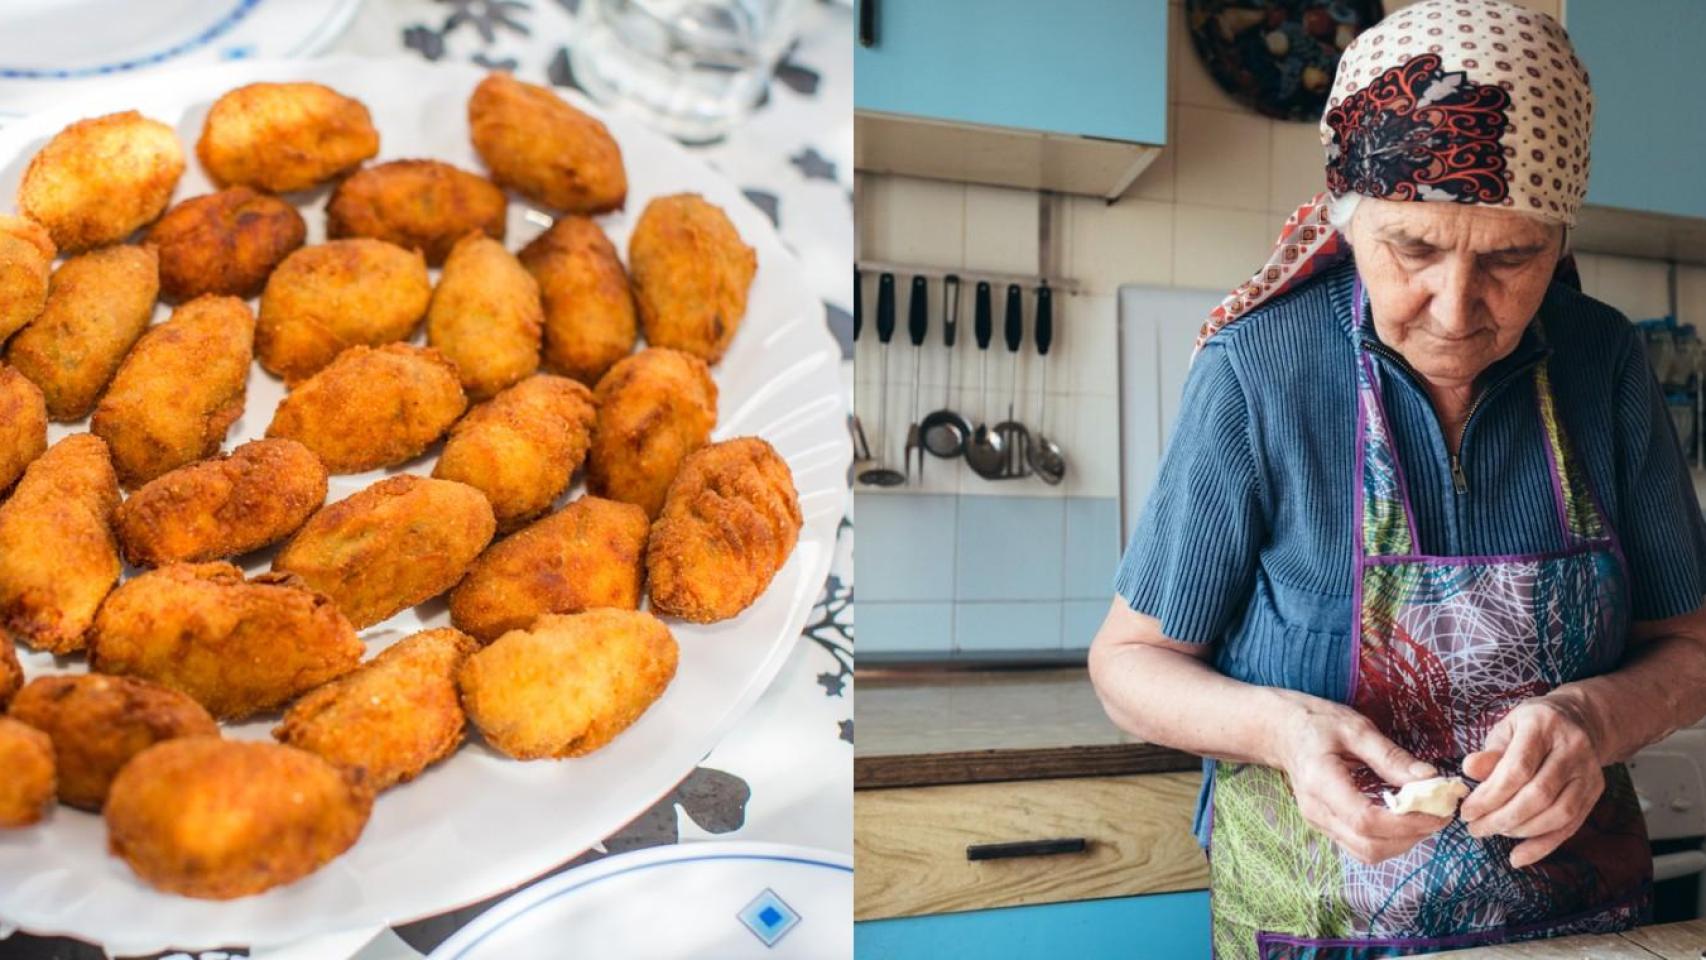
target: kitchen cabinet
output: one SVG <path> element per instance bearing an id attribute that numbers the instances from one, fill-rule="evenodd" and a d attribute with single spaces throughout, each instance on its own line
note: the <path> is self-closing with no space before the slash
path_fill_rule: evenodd
<path id="1" fill-rule="evenodd" d="M 1662 108 L 1660 104 L 1692 102 L 1702 41 L 1706 41 L 1706 5 L 1696 0 L 1643 0 L 1638 5 L 1622 0 L 1569 0 L 1565 9 L 1566 27 L 1590 75 L 1595 101 L 1592 165 L 1587 203 L 1696 218 L 1706 218 L 1706 182 L 1697 174 L 1701 157 L 1706 154 L 1706 126 L 1697 110 L 1685 108 L 1682 115 Z"/>
<path id="2" fill-rule="evenodd" d="M 1167 0 L 1055 0 L 857 0 L 873 17 L 871 42 L 855 48 L 856 165 L 862 170 L 1118 197 L 1158 154 L 1167 130 Z"/>
<path id="3" fill-rule="evenodd" d="M 855 955 L 860 958 L 884 958 L 888 960 L 1028 960 L 1039 957 L 1068 957 L 1078 960 L 1209 960 L 1209 896 L 1205 890 L 1181 893 L 1074 902 L 1038 906 L 864 922 L 855 925 Z"/>
<path id="4" fill-rule="evenodd" d="M 1207 864 L 1190 830 L 1200 778 L 1199 757 L 1135 740 L 1106 721 L 1082 669 L 991 673 L 861 675 L 861 731 L 855 750 L 855 941 L 858 956 L 928 960 L 1052 956 L 1208 960 Z"/>

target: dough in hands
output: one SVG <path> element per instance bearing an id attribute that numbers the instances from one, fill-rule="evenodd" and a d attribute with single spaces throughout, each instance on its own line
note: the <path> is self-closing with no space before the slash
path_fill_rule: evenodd
<path id="1" fill-rule="evenodd" d="M 1439 817 L 1451 817 L 1455 815 L 1459 804 L 1470 792 L 1470 788 L 1459 776 L 1443 776 L 1407 783 L 1396 792 L 1383 791 L 1383 800 L 1391 811 L 1398 814 L 1421 813 Z"/>

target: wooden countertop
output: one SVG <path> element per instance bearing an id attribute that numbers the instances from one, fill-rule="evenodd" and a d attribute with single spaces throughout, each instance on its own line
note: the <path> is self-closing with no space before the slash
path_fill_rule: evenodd
<path id="1" fill-rule="evenodd" d="M 1706 919 L 1644 927 L 1618 934 L 1579 936 L 1453 951 L 1424 955 L 1442 960 L 1699 960 L 1706 949 Z"/>
<path id="2" fill-rule="evenodd" d="M 855 748 L 855 789 L 1200 770 L 1201 760 L 1194 755 L 1139 741 L 1114 726 L 1106 717 L 1082 668 L 1034 670 L 935 672 L 861 672 L 857 680 L 856 706 L 858 730 Z"/>

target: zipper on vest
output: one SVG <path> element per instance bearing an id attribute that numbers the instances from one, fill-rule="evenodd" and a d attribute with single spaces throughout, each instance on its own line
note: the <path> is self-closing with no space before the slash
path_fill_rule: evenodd
<path id="1" fill-rule="evenodd" d="M 1460 458 L 1456 453 L 1449 457 L 1451 475 L 1456 493 L 1462 495 L 1468 492 L 1466 477 L 1462 467 Z"/>

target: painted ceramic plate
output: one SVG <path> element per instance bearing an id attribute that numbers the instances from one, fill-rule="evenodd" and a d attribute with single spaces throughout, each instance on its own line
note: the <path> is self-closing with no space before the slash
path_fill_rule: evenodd
<path id="1" fill-rule="evenodd" d="M 678 673 L 669 690 L 637 723 L 601 752 L 570 761 L 523 763 L 502 758 L 476 740 L 414 782 L 382 795 L 358 845 L 310 878 L 254 897 L 218 904 L 155 893 L 107 852 L 101 818 L 61 806 L 41 827 L 0 832 L 0 920 L 39 934 L 69 935 L 103 944 L 115 955 L 234 944 L 273 945 L 322 933 L 406 922 L 486 898 L 543 874 L 598 842 L 641 813 L 688 773 L 771 681 L 797 639 L 826 578 L 843 507 L 851 452 L 838 373 L 839 351 L 823 321 L 823 310 L 765 216 L 730 182 L 668 140 L 569 93 L 579 107 L 602 117 L 622 146 L 630 184 L 627 209 L 599 220 L 620 251 L 649 198 L 692 190 L 721 206 L 759 255 L 744 325 L 714 372 L 721 393 L 717 439 L 756 433 L 773 443 L 792 468 L 806 520 L 799 545 L 764 596 L 738 618 L 711 626 L 671 623 L 682 649 Z M 230 88 L 260 80 L 318 80 L 367 103 L 382 136 L 380 159 L 429 157 L 480 170 L 465 127 L 465 100 L 482 75 L 475 67 L 387 60 L 332 59 L 236 63 L 144 75 L 0 128 L 0 197 L 12 197 L 27 161 L 49 136 L 79 118 L 130 108 L 173 125 L 189 150 L 213 99 Z M 261 436 L 284 392 L 282 383 L 254 365 L 244 415 L 231 429 L 225 449 Z M 372 654 L 405 634 L 449 623 L 441 599 L 413 608 L 364 632 Z M 332 478 L 329 501 L 341 499 L 396 470 L 429 474 L 437 449 L 397 469 Z M 506 246 L 515 250 L 543 230 L 550 217 L 513 200 Z M 309 224 L 309 243 L 323 240 L 325 190 L 294 197 Z M 84 663 L 20 650 L 27 674 L 83 671 Z M 276 716 L 227 727 L 227 736 L 265 740 Z M 176 199 L 212 189 L 192 156 Z M 241 561 L 250 573 L 268 568 L 264 553 Z M 87 426 L 55 424 L 50 442 Z"/>
<path id="2" fill-rule="evenodd" d="M 643 850 L 607 858 L 553 877 L 492 908 L 435 950 L 430 960 L 510 960 L 517 957 L 716 957 L 720 960 L 852 957 L 852 857 L 828 851 L 772 844 L 697 842 Z"/>

